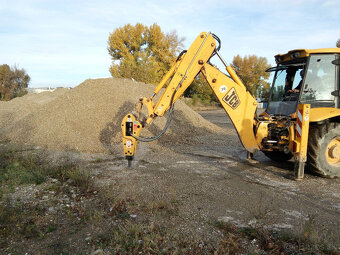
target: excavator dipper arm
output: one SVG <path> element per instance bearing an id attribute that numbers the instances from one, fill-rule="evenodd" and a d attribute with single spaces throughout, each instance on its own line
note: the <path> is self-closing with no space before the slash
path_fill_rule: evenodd
<path id="1" fill-rule="evenodd" d="M 181 54 L 175 63 L 156 88 L 152 96 L 148 98 L 141 98 L 139 104 L 136 105 L 139 112 L 144 104 L 148 111 L 148 116 L 142 120 L 130 112 L 125 116 L 121 124 L 124 152 L 124 154 L 130 163 L 136 151 L 137 143 L 138 140 L 147 142 L 155 140 L 164 134 L 170 123 L 174 108 L 174 104 L 189 86 L 197 75 L 201 72 L 208 82 L 232 121 L 245 148 L 252 153 L 259 149 L 258 148 L 253 130 L 254 116 L 257 104 L 255 100 L 246 89 L 242 82 L 230 66 L 225 66 L 230 76 L 224 74 L 210 64 L 209 60 L 214 54 L 218 55 L 224 64 L 223 60 L 219 55 L 216 49 L 216 36 L 210 33 L 202 32 L 196 39 L 185 54 Z M 153 137 L 145 137 L 139 134 L 145 125 L 149 124 L 157 117 L 163 116 L 169 110 L 169 117 L 164 129 L 161 133 Z M 164 86 L 167 86 L 157 102 L 154 102 L 154 96 L 159 93 Z"/>
<path id="2" fill-rule="evenodd" d="M 225 111 L 229 116 L 238 134 L 240 140 L 247 151 L 254 153 L 259 150 L 253 129 L 254 125 L 254 120 L 257 103 L 253 97 L 246 89 L 242 82 L 230 66 L 227 66 L 227 70 L 231 77 L 230 78 L 211 65 L 209 64 L 205 64 L 201 71 L 204 76 L 210 85 Z"/>

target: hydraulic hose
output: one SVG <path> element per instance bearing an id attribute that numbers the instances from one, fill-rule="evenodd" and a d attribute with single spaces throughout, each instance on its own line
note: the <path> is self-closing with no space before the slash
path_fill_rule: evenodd
<path id="1" fill-rule="evenodd" d="M 169 127 L 173 116 L 174 110 L 174 105 L 173 100 L 174 96 L 177 91 L 177 89 L 176 89 L 172 96 L 170 104 L 171 105 L 169 111 L 169 115 L 167 119 L 167 121 L 162 131 L 157 135 L 152 137 L 148 137 L 140 135 L 141 136 L 137 137 L 133 135 L 132 136 L 136 139 L 143 142 L 150 142 L 155 140 L 159 138 L 167 131 Z"/>
<path id="2" fill-rule="evenodd" d="M 216 35 L 212 33 L 211 35 L 212 35 L 214 39 L 218 42 L 218 45 L 215 49 L 208 61 L 209 64 L 211 64 L 210 61 L 211 58 L 216 55 L 216 51 L 217 53 L 221 48 L 221 42 L 220 38 Z"/>
<path id="3" fill-rule="evenodd" d="M 172 120 L 174 109 L 174 102 L 173 104 L 174 97 L 178 90 L 181 86 L 183 82 L 186 78 L 189 70 L 195 59 L 208 37 L 210 33 L 210 31 L 204 40 L 201 45 L 188 67 L 185 74 L 182 79 L 177 86 L 173 94 L 172 95 L 170 103 L 169 115 L 167 119 L 167 121 L 163 129 L 158 135 L 151 137 L 141 136 L 137 137 L 133 135 L 131 136 L 138 140 L 144 142 L 150 142 L 155 140 L 159 138 L 166 132 L 169 127 Z M 212 34 L 213 37 L 218 41 L 219 45 L 217 49 L 218 51 L 220 48 L 220 44 L 221 46 L 220 40 L 216 35 Z M 180 54 L 177 59 L 177 61 L 179 60 L 181 56 L 187 52 L 188 51 L 184 50 Z M 209 59 L 214 55 L 215 51 Z"/>

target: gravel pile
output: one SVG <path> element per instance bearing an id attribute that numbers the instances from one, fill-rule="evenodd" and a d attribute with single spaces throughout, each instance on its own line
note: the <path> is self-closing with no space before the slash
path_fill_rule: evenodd
<path id="1" fill-rule="evenodd" d="M 72 89 L 58 89 L 53 92 L 46 92 L 38 94 L 31 94 L 6 102 L 0 102 L 0 139 L 21 143 L 35 145 L 58 150 L 71 150 L 85 152 L 107 152 L 122 153 L 121 142 L 121 119 L 129 112 L 133 110 L 138 99 L 143 96 L 151 96 L 154 86 L 126 79 L 107 78 L 105 79 L 89 79 Z M 225 131 L 204 119 L 185 104 L 178 99 L 175 106 L 174 118 L 167 133 L 157 141 L 148 144 L 161 144 L 200 143 L 200 137 L 208 134 L 221 133 Z M 155 135 L 163 129 L 167 117 L 157 118 L 147 131 L 143 131 L 143 135 Z"/>

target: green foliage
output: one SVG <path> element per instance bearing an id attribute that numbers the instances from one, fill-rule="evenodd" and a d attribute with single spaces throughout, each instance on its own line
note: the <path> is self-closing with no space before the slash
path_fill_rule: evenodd
<path id="1" fill-rule="evenodd" d="M 47 234 L 57 231 L 57 225 L 48 217 L 52 216 L 47 212 L 47 206 L 40 203 L 28 202 L 27 198 L 22 199 L 18 198 L 13 199 L 11 193 L 20 192 L 22 185 L 37 185 L 45 183 L 50 178 L 56 178 L 62 183 L 67 183 L 70 179 L 70 184 L 76 187 L 81 192 L 88 192 L 93 185 L 93 182 L 88 173 L 68 162 L 64 165 L 58 166 L 51 166 L 44 161 L 44 153 L 40 153 L 39 155 L 27 153 L 22 150 L 16 151 L 11 151 L 1 150 L 0 155 L 0 250 L 11 242 L 10 240 L 17 238 L 22 239 L 24 238 L 41 239 Z M 36 189 L 45 193 L 51 188 L 58 190 L 57 192 L 66 192 L 65 187 L 60 184 L 54 184 L 59 187 L 48 185 Z M 22 254 L 20 252 L 13 254 Z"/>
<path id="2" fill-rule="evenodd" d="M 28 158 L 18 157 L 13 153 L 1 153 L 0 158 L 0 184 L 3 185 L 5 184 L 11 187 L 23 184 L 39 184 L 45 181 L 47 177 L 47 173 L 41 166 L 37 158 L 32 158 L 34 157 Z"/>
<path id="3" fill-rule="evenodd" d="M 14 152 L 1 152 L 0 157 L 0 186 L 6 186 L 11 189 L 20 185 L 27 184 L 40 184 L 46 181 L 50 177 L 55 178 L 61 181 L 71 180 L 72 185 L 75 186 L 84 192 L 90 190 L 92 187 L 92 180 L 88 172 L 71 164 L 63 166 L 58 166 L 54 167 L 48 166 L 37 156 L 32 155 L 28 156 L 18 155 Z M 0 198 L 2 197 L 0 188 Z"/>
<path id="4" fill-rule="evenodd" d="M 43 215 L 46 210 L 38 207 L 38 206 L 32 207 L 34 206 L 27 205 L 17 202 L 11 202 L 5 199 L 0 205 L 0 247 L 6 245 L 6 237 L 11 236 L 21 236 L 27 238 L 38 237 L 41 235 L 41 231 L 35 223 L 35 219 L 39 216 Z"/>
<path id="5" fill-rule="evenodd" d="M 73 167 L 69 169 L 65 172 L 65 174 L 66 178 L 70 179 L 72 181 L 72 185 L 73 185 L 80 189 L 80 190 L 84 192 L 88 191 L 92 189 L 93 183 L 90 175 L 89 172 L 86 171 L 77 167 Z"/>
<path id="6" fill-rule="evenodd" d="M 336 43 L 336 47 L 340 48 L 340 39 L 338 39 Z"/>
<path id="7" fill-rule="evenodd" d="M 214 102 L 218 102 L 218 100 L 210 86 L 201 73 L 194 79 L 192 83 L 184 93 L 185 98 L 186 97 L 190 97 L 192 98 L 194 102 L 200 102 L 206 104 L 210 104 Z"/>
<path id="8" fill-rule="evenodd" d="M 29 75 L 27 75 L 25 70 L 23 69 L 19 69 L 16 67 L 11 68 L 9 65 L 5 64 L 1 65 L 0 66 L 0 100 L 9 100 L 15 97 L 20 96 L 21 96 L 27 93 L 26 89 L 28 86 L 30 79 Z"/>
<path id="9" fill-rule="evenodd" d="M 138 23 L 134 26 L 128 24 L 115 30 L 114 32 L 110 34 L 108 41 L 108 50 L 113 62 L 110 68 L 111 75 L 114 77 L 133 78 L 133 79 L 147 83 L 157 84 L 170 68 L 176 59 L 183 40 L 178 38 L 176 32 L 165 34 L 162 32 L 160 26 L 154 24 L 148 27 Z"/>
<path id="10" fill-rule="evenodd" d="M 275 87 L 274 86 L 271 100 L 274 101 L 282 101 L 283 98 L 285 93 L 284 87 L 282 84 L 281 86 Z"/>
<path id="11" fill-rule="evenodd" d="M 267 62 L 267 59 L 263 57 L 259 57 L 255 55 L 248 56 L 242 57 L 238 55 L 234 57 L 232 64 L 235 71 L 252 95 L 256 97 L 264 97 L 269 89 L 269 84 L 266 80 L 271 75 L 264 71 L 271 67 Z"/>

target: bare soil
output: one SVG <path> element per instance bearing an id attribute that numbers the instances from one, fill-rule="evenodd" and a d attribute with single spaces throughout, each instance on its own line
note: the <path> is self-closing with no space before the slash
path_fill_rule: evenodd
<path id="1" fill-rule="evenodd" d="M 122 184 L 121 189 L 122 193 L 129 197 L 133 196 L 141 200 L 174 199 L 180 201 L 180 213 L 182 220 L 176 223 L 181 231 L 194 231 L 195 235 L 214 236 L 210 231 L 207 222 L 216 219 L 234 224 L 239 227 L 250 226 L 260 226 L 265 228 L 282 232 L 303 233 L 308 227 L 312 227 L 315 231 L 316 238 L 325 239 L 340 248 L 340 179 L 326 179 L 311 174 L 307 172 L 305 178 L 299 182 L 292 179 L 293 161 L 282 164 L 272 162 L 261 153 L 255 154 L 255 161 L 246 161 L 246 153 L 239 142 L 236 132 L 228 135 L 208 135 L 200 137 L 201 143 L 196 145 L 179 144 L 175 146 L 161 147 L 157 150 L 148 148 L 148 144 L 141 144 L 132 168 L 127 168 L 125 160 L 119 160 L 109 169 L 103 167 L 100 175 L 103 183 L 109 183 L 110 179 Z M 200 112 L 202 116 L 223 128 L 228 129 L 233 126 L 223 110 Z"/>

